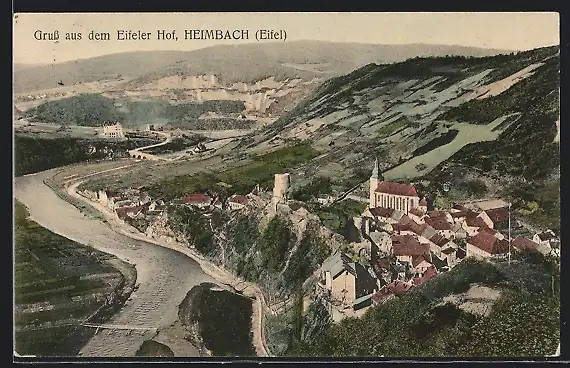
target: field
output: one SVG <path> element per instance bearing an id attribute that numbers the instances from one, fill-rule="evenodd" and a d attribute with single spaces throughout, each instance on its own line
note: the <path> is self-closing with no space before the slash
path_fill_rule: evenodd
<path id="1" fill-rule="evenodd" d="M 15 327 L 16 351 L 21 355 L 75 355 L 92 332 L 80 327 L 81 323 L 86 320 L 101 308 L 112 294 L 119 290 L 124 278 L 121 272 L 111 264 L 116 264 L 114 257 L 76 243 L 53 233 L 27 218 L 27 209 L 20 203 L 16 201 L 15 216 L 15 255 L 14 268 L 15 290 Z"/>
<path id="2" fill-rule="evenodd" d="M 181 197 L 189 193 L 204 192 L 211 190 L 220 182 L 230 185 L 232 192 L 246 194 L 253 189 L 256 183 L 270 189 L 273 185 L 274 175 L 306 162 L 318 156 L 318 152 L 309 145 L 302 144 L 287 146 L 275 151 L 254 157 L 241 165 L 208 173 L 198 173 L 193 175 L 175 176 L 165 179 L 149 187 L 150 196 L 169 199 Z"/>
<path id="3" fill-rule="evenodd" d="M 511 117 L 511 115 L 507 115 L 497 119 L 490 124 L 486 125 L 478 125 L 463 123 L 455 123 L 450 129 L 459 131 L 452 141 L 435 148 L 428 152 L 416 156 L 402 164 L 384 173 L 383 176 L 388 180 L 394 180 L 406 178 L 413 178 L 424 175 L 441 163 L 448 159 L 466 145 L 477 142 L 496 140 L 503 131 L 497 128 Z M 417 167 L 423 168 L 419 171 Z M 423 164 L 423 166 L 418 165 Z"/>

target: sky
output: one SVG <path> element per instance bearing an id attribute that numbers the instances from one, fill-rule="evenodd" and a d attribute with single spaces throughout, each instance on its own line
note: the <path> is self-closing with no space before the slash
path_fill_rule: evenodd
<path id="1" fill-rule="evenodd" d="M 518 13 L 113 13 L 62 13 L 58 14 L 26 13 L 14 14 L 13 51 L 15 63 L 38 64 L 68 61 L 121 52 L 163 50 L 192 50 L 219 44 L 234 44 L 255 42 L 255 32 L 260 29 L 285 30 L 287 38 L 284 42 L 299 40 L 314 40 L 379 44 L 407 44 L 416 43 L 457 45 L 508 50 L 526 50 L 559 44 L 559 14 L 551 12 L 533 13 Z M 184 40 L 184 31 L 191 29 L 220 29 L 224 30 L 249 29 L 249 40 Z M 117 30 L 151 32 L 151 40 L 123 41 L 117 40 Z M 36 31 L 52 32 L 57 30 L 60 37 L 59 41 L 37 40 L 33 37 Z M 177 31 L 178 40 L 156 40 L 157 33 L 160 29 Z M 111 33 L 110 41 L 89 41 L 87 35 L 92 31 Z M 82 39 L 73 41 L 63 39 L 66 32 L 82 32 Z"/>

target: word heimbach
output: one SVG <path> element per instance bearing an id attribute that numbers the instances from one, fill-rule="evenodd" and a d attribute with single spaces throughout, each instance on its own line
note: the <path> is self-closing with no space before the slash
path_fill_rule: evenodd
<path id="1" fill-rule="evenodd" d="M 188 29 L 184 31 L 184 39 L 187 40 L 249 40 L 249 30 L 241 29 L 230 30 L 214 29 L 205 30 L 203 29 Z M 286 30 L 266 30 L 264 29 L 255 31 L 255 37 L 257 41 L 266 40 L 286 40 Z"/>

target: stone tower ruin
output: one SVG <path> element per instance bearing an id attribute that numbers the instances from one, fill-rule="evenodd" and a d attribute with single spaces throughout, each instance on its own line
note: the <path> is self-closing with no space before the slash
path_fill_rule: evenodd
<path id="1" fill-rule="evenodd" d="M 289 187 L 290 181 L 289 177 L 289 173 L 282 174 L 275 174 L 274 186 L 273 193 L 273 202 L 274 206 L 280 203 L 285 203 L 287 199 L 287 194 Z"/>

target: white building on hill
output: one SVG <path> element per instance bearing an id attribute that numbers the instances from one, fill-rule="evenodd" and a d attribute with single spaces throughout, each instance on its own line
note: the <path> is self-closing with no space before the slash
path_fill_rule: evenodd
<path id="1" fill-rule="evenodd" d="M 105 137 L 114 138 L 124 138 L 124 134 L 123 129 L 121 123 L 117 122 L 114 122 L 110 123 L 105 123 L 103 126 L 103 134 L 101 134 Z"/>

